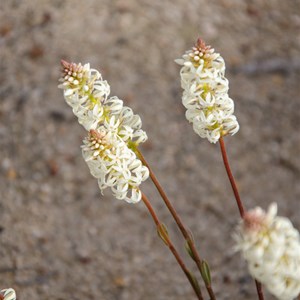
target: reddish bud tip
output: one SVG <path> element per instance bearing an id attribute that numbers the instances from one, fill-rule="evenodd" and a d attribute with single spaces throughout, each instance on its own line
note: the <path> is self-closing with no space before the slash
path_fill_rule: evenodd
<path id="1" fill-rule="evenodd" d="M 69 68 L 70 65 L 71 64 L 66 61 L 62 59 L 61 60 L 61 65 L 65 68 Z"/>
<path id="2" fill-rule="evenodd" d="M 91 129 L 89 132 L 90 136 L 94 139 L 98 140 L 102 140 L 104 138 L 105 134 L 98 132 L 97 130 Z"/>

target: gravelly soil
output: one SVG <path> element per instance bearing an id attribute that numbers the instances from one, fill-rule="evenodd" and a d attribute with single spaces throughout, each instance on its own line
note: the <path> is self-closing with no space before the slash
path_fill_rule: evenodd
<path id="1" fill-rule="evenodd" d="M 0 145 L 1 149 L 0 178 L 0 288 L 15 287 L 20 300 L 24 299 L 90 299 L 107 300 L 194 299 L 193 293 L 181 271 L 168 251 L 156 235 L 154 226 L 143 204 L 132 205 L 112 199 L 108 191 L 103 197 L 81 157 L 80 145 L 85 133 L 64 101 L 61 92 L 57 87 L 61 57 L 76 62 L 88 62 L 100 70 L 111 86 L 113 95 L 117 95 L 141 115 L 149 140 L 142 149 L 180 214 L 193 233 L 202 255 L 211 265 L 214 288 L 218 299 L 256 299 L 254 285 L 241 258 L 233 253 L 232 233 L 239 216 L 222 163 L 218 145 L 212 145 L 198 137 L 185 119 L 182 105 L 178 66 L 173 62 L 201 36 L 223 56 L 227 63 L 227 76 L 230 81 L 230 95 L 235 100 L 236 112 L 241 128 L 237 136 L 225 138 L 232 165 L 245 205 L 249 208 L 259 205 L 265 208 L 273 201 L 278 202 L 280 214 L 288 216 L 299 230 L 300 168 L 300 103 L 299 99 L 300 59 L 300 0 L 259 0 L 245 1 L 231 0 L 115 1 L 1 0 L 0 11 Z M 149 181 L 143 187 L 169 229 L 171 235 L 185 256 L 178 231 Z M 266 293 L 266 299 L 274 299 Z"/>

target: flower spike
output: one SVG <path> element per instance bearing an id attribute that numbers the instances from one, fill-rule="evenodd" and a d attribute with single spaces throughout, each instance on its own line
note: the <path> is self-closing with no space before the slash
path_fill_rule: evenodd
<path id="1" fill-rule="evenodd" d="M 289 219 L 277 216 L 277 206 L 274 202 L 269 208 L 267 212 L 258 207 L 245 213 L 245 216 L 238 229 L 238 233 L 235 238 L 237 244 L 236 248 L 240 251 L 247 262 L 250 274 L 260 282 L 265 285 L 269 292 L 281 300 L 291 300 L 297 297 L 300 292 L 300 243 L 299 232 L 293 226 Z"/>
<path id="2" fill-rule="evenodd" d="M 59 87 L 64 90 L 64 96 L 66 101 L 72 108 L 74 113 L 78 118 L 79 123 L 88 131 L 92 129 L 96 129 L 105 122 L 109 122 L 111 118 L 118 120 L 119 126 L 115 129 L 120 138 L 132 145 L 137 146 L 147 140 L 147 134 L 141 129 L 142 125 L 141 119 L 138 115 L 134 114 L 131 108 L 123 105 L 123 101 L 114 96 L 109 98 L 110 91 L 110 87 L 106 80 L 103 80 L 99 71 L 90 68 L 90 64 L 80 65 L 82 64 L 69 63 L 62 59 L 61 64 L 63 69 Z"/>
<path id="3" fill-rule="evenodd" d="M 66 62 L 62 59 L 61 64 L 63 69 L 59 87 L 64 90 L 64 96 L 66 101 L 72 108 L 74 113 L 77 117 L 79 122 L 89 133 L 83 142 L 82 153 L 92 175 L 98 179 L 98 183 L 102 192 L 108 187 L 110 187 L 114 196 L 118 199 L 125 200 L 131 203 L 135 203 L 141 200 L 141 192 L 138 186 L 149 177 L 149 172 L 148 167 L 144 166 L 134 152 L 139 144 L 146 141 L 147 137 L 146 133 L 141 129 L 142 125 L 141 119 L 138 115 L 134 114 L 131 108 L 123 105 L 123 101 L 115 97 L 109 97 L 110 91 L 110 87 L 107 82 L 103 80 L 101 74 L 97 70 L 91 69 L 89 64 L 84 65 Z"/>
<path id="4" fill-rule="evenodd" d="M 116 199 L 125 200 L 130 203 L 135 203 L 141 200 L 141 193 L 139 186 L 142 182 L 148 178 L 149 174 L 148 168 L 142 165 L 141 161 L 137 158 L 135 153 L 127 147 L 126 143 L 110 130 L 108 124 L 105 124 L 97 130 L 90 130 L 88 137 L 84 140 L 84 144 L 82 147 L 83 156 L 93 176 L 98 179 L 99 187 L 102 191 L 108 187 L 110 187 Z"/>
<path id="5" fill-rule="evenodd" d="M 239 125 L 236 118 L 233 114 L 234 110 L 234 102 L 228 95 L 228 81 L 225 77 L 225 64 L 223 58 L 212 48 L 206 45 L 203 40 L 199 39 L 195 46 L 184 54 L 181 58 L 174 61 L 182 66 L 180 73 L 181 79 L 181 85 L 184 90 L 182 99 L 183 105 L 187 108 L 186 117 L 189 122 L 193 124 L 193 129 L 200 137 L 208 139 L 212 143 L 216 143 L 221 137 L 229 134 L 234 135 L 239 129 Z"/>

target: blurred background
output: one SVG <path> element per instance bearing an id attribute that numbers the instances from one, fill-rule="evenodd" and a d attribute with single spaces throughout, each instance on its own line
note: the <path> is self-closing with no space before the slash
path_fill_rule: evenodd
<path id="1" fill-rule="evenodd" d="M 226 75 L 230 82 L 230 96 L 235 102 L 235 112 L 241 127 L 235 137 L 225 137 L 228 154 L 245 206 L 250 209 L 258 205 L 266 209 L 271 202 L 278 202 L 279 214 L 289 217 L 296 227 L 300 229 L 300 157 L 300 100 L 300 0 L 294 0 L 217 0 L 179 0 L 151 1 L 75 0 L 69 1 L 49 0 L 0 0 L 0 150 L 0 288 L 14 287 L 20 299 L 80 300 L 85 299 L 110 300 L 195 299 L 187 280 L 166 247 L 158 237 L 152 221 L 142 203 L 131 205 L 112 198 L 108 189 L 103 197 L 81 156 L 80 144 L 85 134 L 57 87 L 60 74 L 60 59 L 91 64 L 100 71 L 111 86 L 111 95 L 116 95 L 141 116 L 149 141 L 143 145 L 142 150 L 184 221 L 193 233 L 202 257 L 208 261 L 212 270 L 213 285 L 218 299 L 257 299 L 254 284 L 247 272 L 245 263 L 233 250 L 232 233 L 240 218 L 223 165 L 219 147 L 199 138 L 185 119 L 181 98 L 179 67 L 174 62 L 201 37 L 225 58 L 227 69 Z M 173 222 L 149 179 L 142 187 L 169 228 L 171 235 L 190 268 L 196 271 L 183 250 L 183 242 Z"/>

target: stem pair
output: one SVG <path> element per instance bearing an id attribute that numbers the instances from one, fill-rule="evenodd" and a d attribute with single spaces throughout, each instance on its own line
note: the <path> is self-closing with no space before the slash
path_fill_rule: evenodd
<path id="1" fill-rule="evenodd" d="M 199 300 L 203 300 L 203 297 L 199 286 L 197 282 L 189 270 L 188 270 L 179 254 L 170 239 L 166 230 L 165 226 L 161 223 L 154 210 L 150 202 L 144 193 L 142 193 L 142 199 L 144 203 L 149 211 L 157 227 L 158 233 L 159 235 L 168 247 L 174 256 L 183 271 L 188 279 L 196 295 Z"/>
<path id="2" fill-rule="evenodd" d="M 211 300 L 216 300 L 214 293 L 209 280 L 208 280 L 203 271 L 204 263 L 207 265 L 200 257 L 195 245 L 193 238 L 184 225 L 181 219 L 177 213 L 160 184 L 154 173 L 139 149 L 136 149 L 137 154 L 143 163 L 149 170 L 150 175 L 151 179 L 156 187 L 168 209 L 173 217 L 181 232 L 192 255 L 191 256 L 195 262 L 199 270 L 205 284 L 206 288 Z"/>

